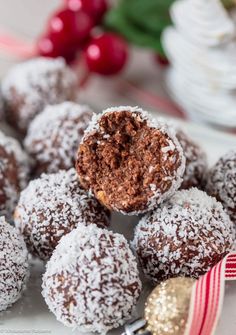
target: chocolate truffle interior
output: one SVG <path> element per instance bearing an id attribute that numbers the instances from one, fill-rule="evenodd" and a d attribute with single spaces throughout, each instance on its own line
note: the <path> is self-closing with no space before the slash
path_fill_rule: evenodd
<path id="1" fill-rule="evenodd" d="M 128 213 L 145 209 L 149 200 L 157 191 L 160 196 L 164 193 L 171 187 L 173 180 L 173 176 L 180 163 L 179 160 L 179 153 L 170 138 L 159 129 L 149 127 L 146 120 L 143 120 L 139 112 L 122 111 L 120 112 L 110 112 L 103 115 L 100 120 L 98 130 L 91 132 L 84 140 L 79 149 L 77 164 L 77 168 L 81 183 L 85 189 L 91 188 L 101 203 L 110 208 L 124 211 Z"/>

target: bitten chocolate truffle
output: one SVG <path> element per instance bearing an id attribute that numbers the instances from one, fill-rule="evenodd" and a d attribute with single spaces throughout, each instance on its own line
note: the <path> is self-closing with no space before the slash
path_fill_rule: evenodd
<path id="1" fill-rule="evenodd" d="M 207 193 L 215 197 L 219 201 L 223 204 L 223 206 L 231 218 L 231 220 L 236 224 L 236 150 L 231 150 L 218 160 L 214 167 L 210 170 L 208 175 L 206 189 Z"/>
<path id="2" fill-rule="evenodd" d="M 17 233 L 16 229 L 6 222 L 4 217 L 0 217 L 0 251 L 1 249 L 0 258 L 0 311 L 5 310 L 18 300 L 21 296 L 22 291 L 25 289 L 27 278 L 28 280 L 29 275 L 28 254 L 23 238 Z"/>
<path id="3" fill-rule="evenodd" d="M 104 229 L 100 229 L 93 225 L 76 229 L 62 238 L 47 265 L 45 273 L 43 277 L 43 289 L 42 293 L 49 308 L 62 323 L 67 326 L 82 332 L 96 332 L 104 334 L 109 330 L 117 327 L 125 323 L 131 316 L 140 294 L 141 290 L 141 283 L 139 277 L 136 261 L 125 238 L 121 235 Z"/>
<path id="4" fill-rule="evenodd" d="M 12 216 L 16 205 L 18 200 L 20 191 L 25 187 L 27 182 L 30 168 L 29 160 L 26 154 L 22 149 L 19 143 L 14 139 L 10 137 L 6 136 L 0 131 L 0 215 L 6 216 L 8 220 L 12 220 Z"/>
<path id="5" fill-rule="evenodd" d="M 197 278 L 205 273 L 224 257 L 226 254 L 232 250 L 235 237 L 235 232 L 234 227 L 229 217 L 225 212 L 220 202 L 217 202 L 215 198 L 209 196 L 204 192 L 192 187 L 192 189 L 179 191 L 169 200 L 159 208 L 143 217 L 135 229 L 134 239 L 132 244 L 136 252 L 142 268 L 145 274 L 154 284 L 170 277 L 184 276 Z"/>
<path id="6" fill-rule="evenodd" d="M 12 68 L 2 83 L 2 90 L 5 107 L 6 118 L 11 125 L 23 133 L 25 133 L 31 120 L 39 113 L 43 110 L 46 105 L 51 104 L 56 104 L 68 100 L 72 100 L 75 98 L 76 90 L 76 78 L 74 74 L 66 64 L 62 58 L 54 59 L 40 57 L 18 64 Z"/>
<path id="7" fill-rule="evenodd" d="M 80 186 L 75 169 L 71 169 L 67 171 L 63 171 L 53 174 L 43 174 L 37 179 L 30 182 L 26 189 L 22 191 L 18 204 L 15 211 L 15 224 L 17 228 L 23 235 L 27 246 L 29 250 L 33 255 L 37 256 L 43 260 L 49 259 L 52 253 L 62 236 L 68 233 L 73 229 L 83 224 L 88 225 L 93 223 L 100 227 L 107 227 L 109 224 L 109 211 L 101 206 L 97 200 L 89 196 Z"/>
<path id="8" fill-rule="evenodd" d="M 148 113 L 136 107 L 122 107 L 106 109 L 102 114 L 94 116 L 89 126 L 79 147 L 77 161 L 77 171 L 82 185 L 86 190 L 90 190 L 100 202 L 108 208 L 128 214 L 137 214 L 149 211 L 168 198 L 178 189 L 182 181 L 182 177 L 185 166 L 185 160 L 182 149 L 175 135 L 175 131 L 161 120 L 157 119 L 152 119 Z"/>
<path id="9" fill-rule="evenodd" d="M 204 185 L 206 177 L 207 165 L 207 160 L 206 155 L 202 148 L 196 143 L 185 133 L 181 130 L 178 130 L 176 134 L 177 138 L 182 146 L 184 155 L 186 159 L 186 166 L 185 171 L 183 177 L 183 181 L 181 185 L 181 189 L 188 189 L 192 187 L 196 187 L 202 189 Z"/>
<path id="10" fill-rule="evenodd" d="M 81 105 L 71 102 L 65 102 L 52 106 L 47 106 L 32 122 L 29 127 L 27 135 L 24 142 L 26 150 L 33 159 L 35 163 L 34 174 L 39 176 L 42 172 L 49 173 L 57 172 L 63 169 L 67 170 L 75 166 L 75 160 L 78 146 L 85 130 L 93 114 L 91 109 L 87 106 Z"/>

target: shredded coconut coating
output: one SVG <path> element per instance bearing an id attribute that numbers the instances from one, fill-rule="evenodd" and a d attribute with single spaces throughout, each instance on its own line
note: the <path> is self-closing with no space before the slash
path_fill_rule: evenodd
<path id="1" fill-rule="evenodd" d="M 176 135 L 183 149 L 183 152 L 186 159 L 186 166 L 185 171 L 183 177 L 183 181 L 181 185 L 181 189 L 188 189 L 192 187 L 203 188 L 205 183 L 207 168 L 207 158 L 206 154 L 200 146 L 196 143 L 185 133 L 181 130 L 178 130 Z"/>
<path id="2" fill-rule="evenodd" d="M 4 106 L 3 102 L 2 93 L 1 86 L 0 88 L 0 120 L 3 120 L 4 118 Z"/>
<path id="3" fill-rule="evenodd" d="M 66 64 L 64 60 L 61 58 L 54 59 L 42 57 L 38 57 L 16 65 L 12 68 L 2 83 L 2 91 L 6 109 L 6 117 L 10 123 L 22 131 L 25 132 L 31 120 L 49 104 L 56 104 L 68 100 L 73 100 L 74 98 L 76 86 L 76 76 Z"/>
<path id="4" fill-rule="evenodd" d="M 208 196 L 205 192 L 201 191 L 196 188 L 179 191 L 168 201 L 159 208 L 143 217 L 140 221 L 135 230 L 134 238 L 132 245 L 136 252 L 142 268 L 145 274 L 153 283 L 157 283 L 162 280 L 170 277 L 183 276 L 188 276 L 196 278 L 205 273 L 224 257 L 226 254 L 232 250 L 235 237 L 235 232 L 234 227 L 230 219 L 224 210 L 221 203 L 217 202 L 215 198 Z"/>
<path id="5" fill-rule="evenodd" d="M 28 254 L 23 238 L 17 233 L 16 229 L 6 222 L 4 217 L 0 217 L 0 311 L 5 310 L 18 300 L 21 296 L 23 290 L 25 289 L 27 280 L 29 276 Z"/>
<path id="6" fill-rule="evenodd" d="M 12 220 L 12 216 L 13 212 L 18 200 L 20 191 L 26 186 L 28 180 L 30 168 L 30 162 L 27 155 L 23 150 L 18 142 L 13 138 L 6 136 L 0 131 L 0 215 L 3 215 L 7 217 L 7 219 Z"/>
<path id="7" fill-rule="evenodd" d="M 40 175 L 43 172 L 53 173 L 63 169 L 67 170 L 74 166 L 77 149 L 84 132 L 92 116 L 92 110 L 87 106 L 78 104 L 71 102 L 64 102 L 60 104 L 52 106 L 47 106 L 32 122 L 29 127 L 27 135 L 24 142 L 26 150 L 35 162 L 35 171 L 36 175 Z"/>
<path id="8" fill-rule="evenodd" d="M 214 167 L 210 170 L 208 175 L 206 189 L 209 194 L 217 198 L 217 200 L 221 202 L 223 206 L 228 213 L 234 223 L 236 223 L 236 150 L 231 150 L 218 160 Z"/>
<path id="9" fill-rule="evenodd" d="M 74 230 L 70 233 L 62 238 L 46 267 L 46 272 L 43 277 L 43 289 L 42 293 L 49 308 L 63 324 L 83 332 L 96 332 L 104 334 L 109 330 L 124 324 L 126 320 L 130 318 L 139 297 L 141 290 L 141 283 L 139 276 L 135 258 L 130 249 L 126 240 L 122 235 L 111 232 L 105 229 L 100 229 L 93 225 L 86 227 L 84 226 Z"/>
<path id="10" fill-rule="evenodd" d="M 144 213 L 151 210 L 155 208 L 161 203 L 172 196 L 176 190 L 178 190 L 183 180 L 182 178 L 185 168 L 185 162 L 186 160 L 183 154 L 183 150 L 176 136 L 176 131 L 174 127 L 169 123 L 165 120 L 161 118 L 154 118 L 147 112 L 137 107 L 123 106 L 118 107 L 114 107 L 106 109 L 102 113 L 98 114 L 94 114 L 84 134 L 81 144 L 83 145 L 84 141 L 90 136 L 96 133 L 102 133 L 102 130 L 100 129 L 99 122 L 103 116 L 112 113 L 117 113 L 125 111 L 130 112 L 133 116 L 139 120 L 147 122 L 147 126 L 152 129 L 156 129 L 160 130 L 163 134 L 168 136 L 169 140 L 169 145 L 162 149 L 163 161 L 169 161 L 173 160 L 177 157 L 169 157 L 169 152 L 176 150 L 179 156 L 178 162 L 176 162 L 176 169 L 171 176 L 168 172 L 163 169 L 162 173 L 165 173 L 166 177 L 164 177 L 171 186 L 167 188 L 164 192 L 157 188 L 155 184 L 150 184 L 150 189 L 152 192 L 152 196 L 150 197 L 145 205 L 145 209 L 133 210 L 123 210 L 114 206 L 112 208 L 113 210 L 129 215 L 138 215 Z M 109 135 L 105 134 L 104 133 L 103 138 L 109 140 Z M 93 189 L 90 187 L 90 191 L 93 195 L 94 193 Z M 150 174 L 152 168 L 150 165 Z"/>
<path id="11" fill-rule="evenodd" d="M 54 174 L 43 174 L 37 179 L 30 182 L 26 189 L 22 191 L 18 204 L 15 211 L 15 224 L 17 228 L 23 235 L 28 248 L 33 255 L 37 256 L 43 260 L 49 259 L 54 249 L 63 235 L 67 234 L 73 229 L 80 226 L 82 223 L 86 225 L 93 224 L 103 228 L 109 226 L 109 212 L 100 205 L 97 200 L 91 197 L 81 188 L 74 168 L 67 171 L 60 171 Z"/>

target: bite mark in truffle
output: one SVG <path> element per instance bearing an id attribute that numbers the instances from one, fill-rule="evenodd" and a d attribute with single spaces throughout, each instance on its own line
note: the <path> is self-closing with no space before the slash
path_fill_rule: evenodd
<path id="1" fill-rule="evenodd" d="M 152 119 L 149 114 L 138 108 L 126 107 L 120 107 L 118 108 L 112 108 L 93 118 L 79 147 L 76 167 L 82 186 L 86 189 L 92 191 L 99 201 L 109 208 L 118 211 L 129 214 L 136 214 L 145 212 L 154 208 L 160 203 L 172 195 L 175 191 L 180 186 L 185 165 L 185 161 L 182 149 L 175 135 L 175 131 L 162 121 Z"/>

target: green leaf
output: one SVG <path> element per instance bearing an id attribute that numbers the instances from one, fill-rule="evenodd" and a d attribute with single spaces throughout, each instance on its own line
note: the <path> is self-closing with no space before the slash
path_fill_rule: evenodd
<path id="1" fill-rule="evenodd" d="M 171 20 L 169 14 L 169 10 L 170 6 L 173 2 L 173 0 L 146 0 L 148 1 L 140 0 L 132 0 L 126 1 L 122 0 L 121 3 L 121 9 L 124 15 L 133 23 L 143 28 L 148 31 L 152 32 L 155 34 L 160 34 L 166 26 L 171 24 Z"/>
<path id="2" fill-rule="evenodd" d="M 105 18 L 105 25 L 107 29 L 115 31 L 124 36 L 129 41 L 135 45 L 150 48 L 154 50 L 163 56 L 165 55 L 161 44 L 160 36 L 162 32 L 167 26 L 171 24 L 171 20 L 169 14 L 169 8 L 174 0 L 121 0 L 116 8 L 111 9 L 107 14 Z"/>
<path id="3" fill-rule="evenodd" d="M 234 0 L 221 0 L 221 1 L 226 9 L 229 9 L 235 6 L 236 5 L 236 1 Z"/>

